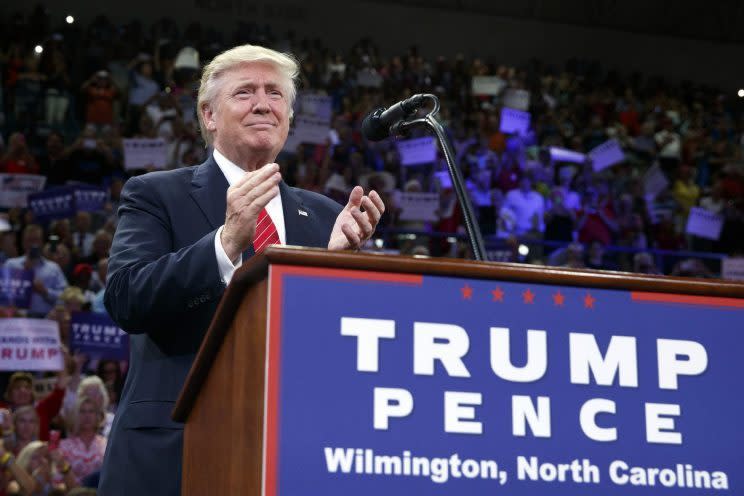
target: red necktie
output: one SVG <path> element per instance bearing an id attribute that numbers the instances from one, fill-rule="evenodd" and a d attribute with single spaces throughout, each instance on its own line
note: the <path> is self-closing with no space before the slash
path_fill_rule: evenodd
<path id="1" fill-rule="evenodd" d="M 276 227 L 271 218 L 267 213 L 265 207 L 260 213 L 257 222 L 253 245 L 255 253 L 258 254 L 262 252 L 267 246 L 274 244 L 281 244 Z"/>

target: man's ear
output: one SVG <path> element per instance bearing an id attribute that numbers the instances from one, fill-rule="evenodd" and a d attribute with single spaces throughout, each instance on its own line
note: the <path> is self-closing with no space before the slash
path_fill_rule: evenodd
<path id="1" fill-rule="evenodd" d="M 215 113 L 212 108 L 208 103 L 204 103 L 201 109 L 203 120 L 205 124 L 206 129 L 211 132 L 215 132 L 216 128 Z"/>

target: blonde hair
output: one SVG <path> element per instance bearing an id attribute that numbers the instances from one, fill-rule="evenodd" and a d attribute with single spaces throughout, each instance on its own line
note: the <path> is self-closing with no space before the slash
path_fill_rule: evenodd
<path id="1" fill-rule="evenodd" d="M 203 116 L 203 108 L 213 104 L 221 86 L 221 76 L 225 73 L 244 63 L 262 62 L 272 64 L 284 80 L 281 83 L 287 98 L 289 109 L 289 117 L 292 118 L 293 112 L 293 106 L 296 96 L 295 80 L 299 74 L 299 64 L 293 55 L 280 52 L 256 45 L 247 44 L 232 48 L 216 56 L 203 70 L 197 98 L 197 115 L 202 136 L 208 145 L 212 144 L 213 140 L 212 132 L 208 131 Z"/>
<path id="2" fill-rule="evenodd" d="M 80 397 L 85 396 L 85 390 L 89 387 L 93 386 L 97 388 L 101 394 L 102 400 L 101 408 L 104 412 L 107 411 L 109 404 L 109 396 L 108 391 L 101 378 L 95 375 L 91 375 L 82 379 L 77 388 L 77 396 Z"/>
<path id="3" fill-rule="evenodd" d="M 72 412 L 71 423 L 71 433 L 76 436 L 79 435 L 80 423 L 80 410 L 85 403 L 88 403 L 98 410 L 99 419 L 95 431 L 98 432 L 105 419 L 105 411 L 93 399 L 84 395 L 77 398 L 74 411 Z"/>
<path id="4" fill-rule="evenodd" d="M 39 416 L 34 407 L 30 405 L 26 405 L 18 408 L 12 413 L 14 426 L 17 434 L 18 430 L 16 424 L 21 416 L 29 414 L 33 417 L 35 422 L 34 429 L 33 437 L 34 439 L 38 438 L 39 434 Z"/>
<path id="5" fill-rule="evenodd" d="M 23 448 L 18 455 L 16 464 L 17 463 L 21 468 L 30 473 L 29 466 L 32 458 L 36 451 L 46 446 L 46 442 L 42 441 L 32 441 Z"/>
<path id="6" fill-rule="evenodd" d="M 66 304 L 72 302 L 76 302 L 83 305 L 86 301 L 83 291 L 79 288 L 75 286 L 69 286 L 63 290 L 59 297 L 59 301 Z"/>

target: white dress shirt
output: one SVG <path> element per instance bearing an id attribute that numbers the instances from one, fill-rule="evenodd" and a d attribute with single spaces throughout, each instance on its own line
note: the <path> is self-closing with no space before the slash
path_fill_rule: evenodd
<path id="1" fill-rule="evenodd" d="M 221 243 L 220 238 L 224 225 L 224 223 L 216 232 L 214 244 L 216 257 L 221 277 L 225 285 L 229 284 L 235 270 L 242 265 L 242 257 L 239 255 L 235 261 L 231 261 L 227 255 Z M 267 213 L 276 227 L 281 244 L 286 244 L 286 231 L 282 206 L 281 195 L 278 195 L 269 201 L 266 207 Z M 234 185 L 247 172 L 222 155 L 217 149 L 214 149 L 213 155 L 216 162 L 230 186 Z"/>

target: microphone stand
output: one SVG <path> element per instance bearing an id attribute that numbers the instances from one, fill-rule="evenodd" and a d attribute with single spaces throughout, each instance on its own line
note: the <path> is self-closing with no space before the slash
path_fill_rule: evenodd
<path id="1" fill-rule="evenodd" d="M 435 117 L 441 107 L 438 98 L 432 94 L 422 94 L 423 97 L 432 101 L 434 105 L 431 111 L 423 117 L 397 123 L 390 128 L 390 133 L 394 135 L 402 134 L 414 127 L 425 126 L 433 131 L 444 154 L 455 191 L 459 202 L 462 208 L 465 225 L 475 260 L 482 261 L 487 260 L 482 234 L 476 223 L 471 202 L 466 190 L 460 169 L 456 166 L 454 153 L 442 126 Z"/>

